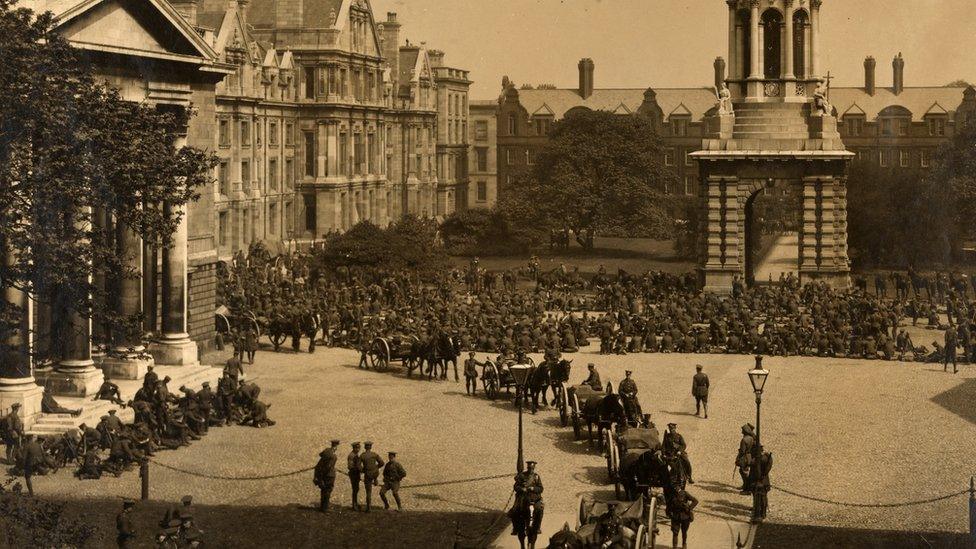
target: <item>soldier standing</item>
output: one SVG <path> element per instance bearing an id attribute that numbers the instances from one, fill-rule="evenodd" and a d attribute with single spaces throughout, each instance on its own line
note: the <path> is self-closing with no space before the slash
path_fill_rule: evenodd
<path id="1" fill-rule="evenodd" d="M 762 446 L 759 447 L 760 461 L 754 466 L 753 507 L 753 522 L 760 522 L 766 518 L 768 507 L 768 494 L 770 487 L 769 473 L 773 463 L 772 453 L 763 451 Z"/>
<path id="2" fill-rule="evenodd" d="M 119 549 L 126 549 L 130 546 L 130 542 L 135 536 L 135 530 L 129 515 L 136 503 L 133 499 L 124 498 L 123 503 L 123 509 L 117 516 L 116 520 L 117 532 L 117 545 Z"/>
<path id="3" fill-rule="evenodd" d="M 738 468 L 742 483 L 741 492 L 744 494 L 752 491 L 752 487 L 750 481 L 750 468 L 752 463 L 755 441 L 754 429 L 752 425 L 747 423 L 741 427 L 742 437 L 735 464 Z"/>
<path id="4" fill-rule="evenodd" d="M 42 468 L 46 461 L 46 456 L 43 449 L 34 436 L 30 434 L 26 436 L 23 452 L 23 473 L 28 491 L 29 495 L 33 497 L 34 493 L 31 479 L 34 473 Z"/>
<path id="5" fill-rule="evenodd" d="M 352 504 L 353 510 L 360 510 L 358 499 L 360 484 L 362 480 L 362 464 L 360 456 L 360 442 L 352 442 L 352 450 L 347 457 L 347 464 L 348 474 L 352 488 Z"/>
<path id="6" fill-rule="evenodd" d="M 13 458 L 15 449 L 19 447 L 24 435 L 24 427 L 23 422 L 19 415 L 20 403 L 15 402 L 11 406 L 11 411 L 3 418 L 1 427 L 6 453 L 6 459 L 7 463 L 12 465 L 14 462 Z"/>
<path id="7" fill-rule="evenodd" d="M 253 327 L 249 326 L 245 334 L 244 351 L 246 352 L 249 364 L 253 365 L 256 352 L 258 348 L 258 337 L 257 333 Z"/>
<path id="8" fill-rule="evenodd" d="M 477 380 L 478 376 L 476 366 L 482 366 L 483 364 L 475 359 L 475 352 L 469 352 L 469 358 L 464 361 L 464 374 L 466 382 L 466 393 L 472 395 L 476 394 Z"/>
<path id="9" fill-rule="evenodd" d="M 388 454 L 388 461 L 384 467 L 383 472 L 383 485 L 380 491 L 380 496 L 385 508 L 389 510 L 390 506 L 386 496 L 387 491 L 392 491 L 397 507 L 398 512 L 402 512 L 402 504 L 399 494 L 400 482 L 406 476 L 406 472 L 402 465 L 396 459 L 396 452 L 390 451 Z"/>
<path id="10" fill-rule="evenodd" d="M 958 373 L 957 362 L 957 349 L 956 349 L 958 342 L 957 335 L 954 327 L 950 325 L 946 330 L 945 334 L 944 365 L 944 373 L 947 369 L 950 360 L 952 362 L 954 369 L 954 373 Z"/>
<path id="11" fill-rule="evenodd" d="M 384 463 L 382 459 L 372 451 L 373 442 L 367 440 L 364 444 L 365 450 L 361 456 L 361 468 L 364 475 L 364 480 L 366 495 L 366 512 L 370 512 L 371 506 L 372 487 L 378 484 L 377 480 Z"/>
<path id="12" fill-rule="evenodd" d="M 334 438 L 331 442 L 331 446 L 320 453 L 320 459 L 314 469 L 314 477 L 313 482 L 320 490 L 320 502 L 319 511 L 323 513 L 328 512 L 329 502 L 335 481 L 336 473 L 335 468 L 337 459 L 335 451 L 341 442 Z"/>
<path id="13" fill-rule="evenodd" d="M 692 393 L 696 402 L 696 417 L 700 414 L 703 407 L 704 409 L 704 419 L 708 418 L 707 408 L 709 387 L 709 379 L 707 374 L 703 373 L 703 366 L 699 364 L 696 367 L 696 373 L 693 378 Z"/>
<path id="14" fill-rule="evenodd" d="M 698 505 L 699 501 L 683 489 L 678 489 L 669 507 L 675 507 L 668 510 L 671 519 L 672 539 L 672 547 L 676 549 L 678 546 L 678 537 L 680 532 L 682 540 L 681 548 L 687 548 L 687 533 L 691 522 L 694 520 L 693 509 Z"/>

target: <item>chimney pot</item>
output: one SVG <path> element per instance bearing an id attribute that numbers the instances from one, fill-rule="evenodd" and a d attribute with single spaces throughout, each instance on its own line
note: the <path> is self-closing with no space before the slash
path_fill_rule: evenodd
<path id="1" fill-rule="evenodd" d="M 579 93 L 583 99 L 586 99 L 592 95 L 594 87 L 594 62 L 589 58 L 580 59 L 578 66 L 579 72 Z"/>
<path id="2" fill-rule="evenodd" d="M 872 96 L 876 94 L 876 59 L 872 56 L 867 56 L 864 62 L 865 74 L 865 92 Z"/>

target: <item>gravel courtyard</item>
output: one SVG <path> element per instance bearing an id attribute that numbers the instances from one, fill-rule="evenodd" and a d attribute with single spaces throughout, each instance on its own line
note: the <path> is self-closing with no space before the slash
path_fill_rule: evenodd
<path id="1" fill-rule="evenodd" d="M 516 412 L 511 402 L 466 396 L 462 384 L 406 379 L 400 371 L 381 372 L 357 370 L 357 353 L 321 347 L 314 355 L 259 352 L 256 366 L 244 368 L 259 384 L 277 425 L 271 428 L 219 427 L 191 447 L 156 455 L 157 462 L 210 476 L 264 476 L 311 467 L 329 438 L 341 438 L 343 457 L 350 441 L 372 439 L 379 454 L 396 449 L 406 469 L 403 515 L 378 511 L 368 515 L 349 511 L 350 487 L 340 476 L 332 499 L 343 508 L 327 517 L 310 511 L 318 498 L 309 473 L 267 480 L 244 481 L 208 479 L 151 465 L 151 499 L 175 503 L 183 493 L 193 494 L 198 505 L 197 518 L 211 547 L 450 547 L 457 537 L 463 547 L 489 543 L 506 525 L 500 514 L 508 500 L 516 453 Z M 964 489 L 976 470 L 976 375 L 968 365 L 955 375 L 929 364 L 799 358 L 767 358 L 764 364 L 771 372 L 763 399 L 762 440 L 774 456 L 773 485 L 798 493 L 840 502 L 891 503 L 928 498 Z M 755 421 L 755 401 L 745 372 L 753 365 L 753 357 L 722 355 L 652 355 L 598 356 L 593 345 L 573 357 L 573 381 L 583 378 L 586 362 L 596 362 L 604 380 L 620 381 L 625 369 L 634 369 L 643 407 L 660 427 L 674 420 L 688 442 L 697 484 L 690 489 L 701 501 L 697 520 L 747 520 L 751 499 L 738 494 L 732 476 L 741 423 Z M 524 416 L 526 457 L 537 460 L 546 488 L 547 514 L 573 514 L 580 494 L 610 495 L 604 459 L 584 442 L 575 442 L 571 428 L 561 428 L 554 410 Z M 919 506 L 887 508 L 851 508 L 812 501 L 774 490 L 771 494 L 769 523 L 908 532 L 965 532 L 968 526 L 966 499 L 962 496 Z M 66 471 L 34 481 L 38 494 L 69 502 L 69 508 L 99 524 L 101 544 L 114 542 L 114 517 L 120 496 L 139 496 L 139 478 L 135 472 L 98 481 L 77 481 Z M 695 418 L 690 388 L 695 363 L 703 364 L 712 384 L 709 420 Z M 148 546 L 164 503 L 141 504 L 136 513 L 143 545 Z"/>

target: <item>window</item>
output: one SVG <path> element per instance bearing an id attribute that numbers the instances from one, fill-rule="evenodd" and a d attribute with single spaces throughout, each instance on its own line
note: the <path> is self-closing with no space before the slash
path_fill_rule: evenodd
<path id="1" fill-rule="evenodd" d="M 674 166 L 674 149 L 665 149 L 664 162 L 665 166 Z"/>
<path id="2" fill-rule="evenodd" d="M 475 123 L 475 140 L 479 141 L 488 139 L 488 121 L 484 120 L 476 120 Z"/>
<path id="3" fill-rule="evenodd" d="M 328 66 L 329 84 L 329 94 L 334 95 L 338 93 L 338 81 L 336 77 L 336 66 L 332 65 Z"/>
<path id="4" fill-rule="evenodd" d="M 225 147 L 230 146 L 229 123 L 228 119 L 221 119 L 219 123 L 219 145 Z"/>
<path id="5" fill-rule="evenodd" d="M 259 146 L 262 144 L 262 138 L 263 134 L 262 129 L 262 123 L 259 119 L 255 123 L 255 132 L 254 130 L 256 144 Z"/>
<path id="6" fill-rule="evenodd" d="M 879 163 L 881 167 L 888 167 L 889 163 L 888 155 L 888 151 L 881 150 L 883 151 L 879 151 Z"/>
<path id="7" fill-rule="evenodd" d="M 893 119 L 889 118 L 884 118 L 886 119 L 882 119 L 882 135 L 889 136 L 894 135 L 893 128 Z"/>
<path id="8" fill-rule="evenodd" d="M 340 174 L 348 175 L 348 165 L 349 161 L 348 144 L 348 136 L 346 132 L 342 131 L 339 136 L 339 150 L 338 169 Z"/>
<path id="9" fill-rule="evenodd" d="M 250 123 L 242 119 L 240 122 L 241 144 L 245 146 L 250 145 Z"/>
<path id="10" fill-rule="evenodd" d="M 946 131 L 946 119 L 942 117 L 934 117 L 929 119 L 929 136 L 944 136 Z"/>
<path id="11" fill-rule="evenodd" d="M 687 175 L 684 179 L 684 195 L 693 195 L 695 186 L 695 177 L 691 175 Z"/>
<path id="12" fill-rule="evenodd" d="M 510 148 L 506 150 L 506 161 L 507 165 L 511 166 L 515 164 L 515 158 L 514 149 Z"/>
<path id="13" fill-rule="evenodd" d="M 910 121 L 909 119 L 898 119 L 898 136 L 909 136 Z"/>
<path id="14" fill-rule="evenodd" d="M 304 151 L 305 155 L 304 162 L 304 175 L 314 177 L 316 176 L 316 155 L 317 157 L 315 132 L 311 131 L 303 131 L 304 142 Z"/>
<path id="15" fill-rule="evenodd" d="M 686 136 L 688 127 L 688 120 L 685 118 L 675 118 L 671 120 L 672 132 L 673 136 Z"/>
<path id="16" fill-rule="evenodd" d="M 860 136 L 863 132 L 864 118 L 857 116 L 852 117 L 846 117 L 845 120 L 847 127 L 847 131 L 848 135 L 853 136 Z"/>
<path id="17" fill-rule="evenodd" d="M 340 96 L 344 97 L 348 95 L 347 84 L 347 71 L 345 68 L 341 68 L 339 72 L 339 92 Z"/>
<path id="18" fill-rule="evenodd" d="M 318 81 L 317 88 L 313 91 L 315 91 L 316 95 L 321 95 L 326 93 L 327 87 L 326 79 L 327 71 L 321 68 L 317 69 L 318 77 Z"/>
<path id="19" fill-rule="evenodd" d="M 251 177 L 250 166 L 250 160 L 241 160 L 241 177 L 242 191 L 246 191 L 249 189 Z"/>
<path id="20" fill-rule="evenodd" d="M 229 184 L 228 163 L 227 161 L 221 161 L 218 168 L 219 193 L 227 197 L 230 193 Z"/>
<path id="21" fill-rule="evenodd" d="M 480 172 L 486 172 L 488 169 L 488 147 L 479 147 L 476 149 L 477 161 L 477 170 Z"/>
<path id="22" fill-rule="evenodd" d="M 270 203 L 268 207 L 268 230 L 269 234 L 273 236 L 277 236 L 279 232 L 278 227 L 278 220 L 277 203 Z"/>
<path id="23" fill-rule="evenodd" d="M 365 154 L 365 150 L 363 140 L 363 135 L 357 132 L 354 136 L 354 148 L 353 152 L 354 156 L 354 174 L 358 175 L 362 175 L 363 173 Z"/>
<path id="24" fill-rule="evenodd" d="M 684 154 L 684 162 L 685 166 L 692 167 L 694 166 L 694 159 L 690 156 L 691 152 L 690 150 L 686 150 Z"/>
<path id="25" fill-rule="evenodd" d="M 294 124 L 291 122 L 287 122 L 285 125 L 285 144 L 288 146 L 294 146 Z"/>
<path id="26" fill-rule="evenodd" d="M 920 164 L 922 168 L 928 168 L 930 165 L 930 151 L 926 150 L 922 150 L 920 153 Z"/>
<path id="27" fill-rule="evenodd" d="M 268 159 L 268 185 L 270 189 L 276 191 L 278 188 L 278 182 L 277 159 Z"/>
<path id="28" fill-rule="evenodd" d="M 477 186 L 477 202 L 483 202 L 487 201 L 487 181 L 478 181 Z"/>
<path id="29" fill-rule="evenodd" d="M 304 67 L 305 93 L 305 99 L 314 99 L 315 95 L 315 67 Z"/>
<path id="30" fill-rule="evenodd" d="M 285 171 L 284 176 L 283 189 L 288 190 L 292 189 L 294 178 L 294 169 L 293 160 L 289 157 L 285 162 Z"/>
<path id="31" fill-rule="evenodd" d="M 858 161 L 863 162 L 865 162 L 869 160 L 869 151 L 864 149 L 861 149 L 857 151 L 857 157 Z"/>
<path id="32" fill-rule="evenodd" d="M 228 242 L 228 212 L 220 212 L 218 215 L 218 226 L 219 246 L 227 246 Z"/>
<path id="33" fill-rule="evenodd" d="M 517 128 L 516 117 L 514 114 L 510 114 L 508 118 L 508 126 L 509 132 L 508 130 L 509 135 L 517 135 Z"/>
<path id="34" fill-rule="evenodd" d="M 316 194 L 303 194 L 303 198 L 305 213 L 305 225 L 304 229 L 315 234 L 317 225 L 316 212 Z"/>
<path id="35" fill-rule="evenodd" d="M 269 121 L 268 126 L 268 141 L 270 145 L 274 146 L 278 144 L 278 123 L 275 121 Z"/>
<path id="36" fill-rule="evenodd" d="M 900 167 L 904 168 L 908 168 L 910 165 L 910 152 L 907 150 L 900 150 L 899 153 L 899 163 Z"/>

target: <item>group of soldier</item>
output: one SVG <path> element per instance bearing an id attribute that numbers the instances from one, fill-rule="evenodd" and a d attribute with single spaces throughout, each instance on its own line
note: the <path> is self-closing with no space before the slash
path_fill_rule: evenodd
<path id="1" fill-rule="evenodd" d="M 347 456 L 347 473 L 352 487 L 352 510 L 370 512 L 372 505 L 372 491 L 374 486 L 378 486 L 381 477 L 382 484 L 379 494 L 385 509 L 390 509 L 390 503 L 387 497 L 388 492 L 392 494 L 398 512 L 402 510 L 402 503 L 399 492 L 402 479 L 406 477 L 406 471 L 398 459 L 396 451 L 389 451 L 387 462 L 372 450 L 373 444 L 370 440 L 363 443 L 364 450 L 360 453 L 360 442 L 353 442 L 351 450 Z M 318 510 L 323 513 L 329 512 L 331 495 L 334 488 L 337 475 L 338 449 L 341 443 L 339 439 L 332 439 L 328 448 L 319 453 L 319 460 L 314 469 L 313 483 L 320 491 L 320 502 Z M 361 485 L 365 492 L 365 507 L 361 507 L 359 501 L 359 493 Z"/>

